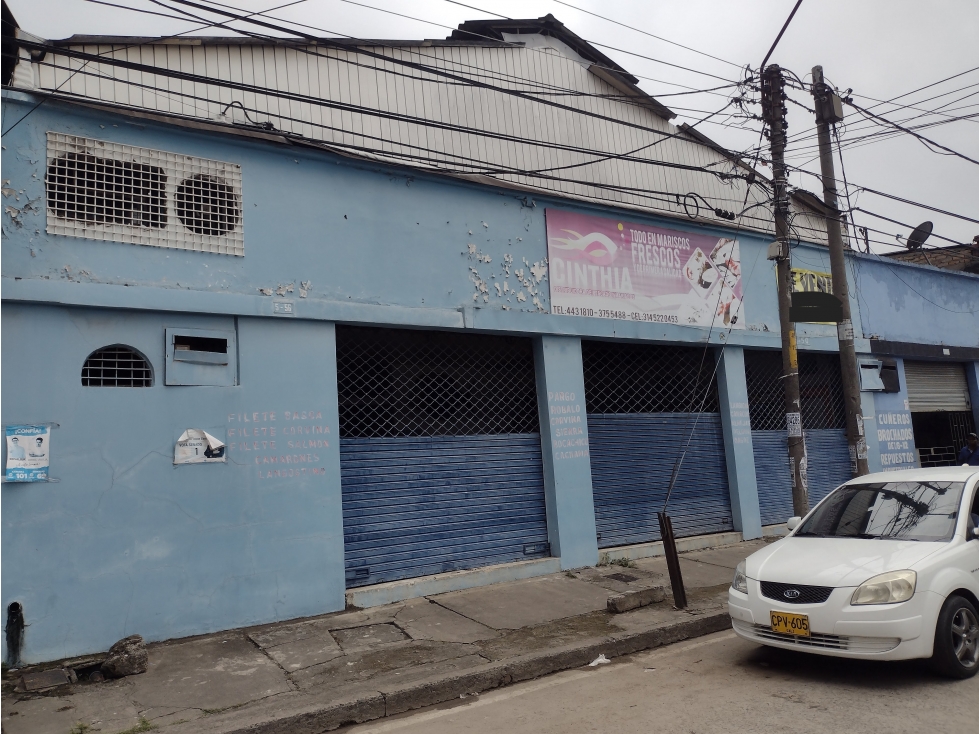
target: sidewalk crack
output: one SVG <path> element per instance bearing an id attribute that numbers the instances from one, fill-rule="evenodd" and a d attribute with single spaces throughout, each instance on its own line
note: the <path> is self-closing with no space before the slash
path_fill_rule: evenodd
<path id="1" fill-rule="evenodd" d="M 286 681 L 293 691 L 298 691 L 300 690 L 297 683 L 293 680 L 289 671 L 288 671 L 260 645 L 248 635 L 245 635 L 246 639 L 259 649 L 264 656 L 268 659 L 279 669 L 283 672 Z"/>

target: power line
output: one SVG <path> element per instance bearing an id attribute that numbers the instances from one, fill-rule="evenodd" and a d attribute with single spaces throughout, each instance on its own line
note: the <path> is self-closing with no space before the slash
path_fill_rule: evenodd
<path id="1" fill-rule="evenodd" d="M 668 134 L 655 128 L 576 108 L 555 101 L 536 98 L 528 93 L 508 89 L 414 62 L 397 59 L 359 47 L 341 46 L 334 44 L 338 48 L 390 63 L 398 64 L 492 91 L 534 101 L 541 104 L 649 132 L 662 136 Z M 249 17 L 245 18 L 235 13 L 205 6 L 191 0 L 170 0 L 176 3 L 224 15 L 232 19 L 242 21 L 281 32 L 292 32 L 291 30 Z M 331 39 L 321 39 L 305 34 L 300 34 L 307 40 L 317 43 L 330 44 Z M 237 32 L 258 38 L 262 35 L 239 30 Z M 168 8 L 161 0 L 150 0 L 155 4 Z M 192 17 L 198 17 L 188 13 Z"/>
<path id="2" fill-rule="evenodd" d="M 606 16 L 578 7 L 562 0 L 552 0 L 556 3 L 573 9 L 580 12 L 606 21 L 667 43 L 738 68 L 742 70 L 743 66 L 716 56 L 670 40 L 635 27 L 615 20 Z M 446 0 L 452 3 L 453 0 Z"/>
<path id="3" fill-rule="evenodd" d="M 930 145 L 945 151 L 949 154 L 973 163 L 979 165 L 979 161 L 964 155 L 952 149 L 942 145 L 898 124 L 892 122 L 855 104 L 851 101 L 843 100 L 843 101 L 866 116 L 880 121 L 884 124 L 892 127 L 900 131 L 911 135 L 928 146 Z"/>
<path id="4" fill-rule="evenodd" d="M 797 0 L 797 1 L 791 12 L 782 27 L 769 50 L 765 56 L 760 66 L 760 70 L 763 72 L 768 61 L 789 25 L 794 16 L 802 3 L 802 0 Z"/>
<path id="5" fill-rule="evenodd" d="M 888 104 L 896 100 L 910 95 L 923 90 L 951 80 L 972 72 L 979 70 L 979 66 L 967 70 L 928 84 L 911 91 L 883 101 L 877 100 L 867 97 L 865 98 L 878 102 L 872 107 L 876 107 L 882 104 Z"/>
<path id="6" fill-rule="evenodd" d="M 43 98 L 4 132 L 0 134 L 5 135 L 9 133 L 28 117 L 32 114 L 45 102 L 47 98 Z M 164 37 L 161 40 L 173 39 L 186 34 L 196 32 L 216 25 L 218 24 L 207 24 L 197 28 L 193 28 L 179 33 Z M 291 2 L 271 8 L 267 12 L 278 9 L 305 2 L 307 0 L 291 0 Z M 57 87 L 55 91 L 72 79 L 76 73 L 82 69 L 74 71 Z M 97 2 L 100 0 L 89 0 L 93 2 Z M 108 5 L 109 3 L 103 2 L 99 3 Z M 110 52 L 115 52 L 115 48 Z M 87 61 L 82 68 L 87 65 Z M 100 56 L 103 54 L 96 54 Z"/>

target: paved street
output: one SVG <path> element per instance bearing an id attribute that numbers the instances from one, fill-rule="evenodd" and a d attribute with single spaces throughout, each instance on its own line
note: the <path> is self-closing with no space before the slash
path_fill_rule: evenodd
<path id="1" fill-rule="evenodd" d="M 731 632 L 722 632 L 655 651 L 621 658 L 608 665 L 566 672 L 386 721 L 349 728 L 346 734 L 448 734 L 462 731 L 474 733 L 661 732 L 681 734 L 715 734 L 719 732 L 858 732 L 862 734 L 906 732 L 974 732 L 979 714 L 979 677 L 963 682 L 935 678 L 922 664 L 855 662 L 766 649 L 742 641 Z"/>

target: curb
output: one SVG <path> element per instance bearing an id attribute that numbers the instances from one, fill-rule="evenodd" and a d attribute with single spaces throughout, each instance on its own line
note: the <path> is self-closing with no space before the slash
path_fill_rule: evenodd
<path id="1" fill-rule="evenodd" d="M 304 696 L 290 712 L 284 706 L 274 705 L 279 711 L 253 711 L 251 715 L 244 708 L 166 728 L 169 733 L 192 732 L 199 734 L 317 734 L 351 724 L 362 723 L 437 704 L 561 671 L 584 666 L 603 653 L 610 659 L 729 629 L 731 625 L 729 614 L 725 611 L 702 615 L 690 620 L 636 633 L 624 633 L 596 641 L 553 649 L 544 652 L 492 663 L 454 675 L 445 675 L 414 682 L 404 687 L 380 691 L 355 699 L 322 704 Z M 296 694 L 283 694 L 288 698 Z"/>

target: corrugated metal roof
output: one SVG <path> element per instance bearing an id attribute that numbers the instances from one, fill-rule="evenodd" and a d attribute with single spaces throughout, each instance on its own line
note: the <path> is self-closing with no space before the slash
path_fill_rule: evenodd
<path id="1" fill-rule="evenodd" d="M 741 212 L 745 201 L 750 209 L 741 221 L 742 228 L 772 232 L 767 183 L 734 155 L 689 127 L 676 128 L 667 121 L 674 114 L 633 84 L 631 76 L 550 16 L 529 21 L 463 23 L 466 33 L 529 33 L 540 27 L 561 43 L 537 47 L 485 38 L 403 42 L 330 39 L 319 42 L 296 39 L 210 38 L 175 44 L 165 39 L 74 37 L 46 47 L 47 53 L 34 64 L 36 87 L 67 97 L 200 120 L 233 123 L 327 145 L 354 155 L 540 192 L 733 226 L 711 209 Z M 796 199 L 792 201 L 795 236 L 811 241 L 826 241 L 820 208 Z M 756 184 L 749 186 L 744 179 L 750 171 Z"/>

